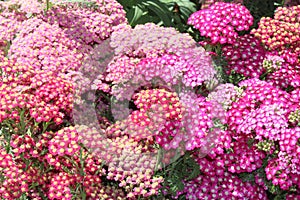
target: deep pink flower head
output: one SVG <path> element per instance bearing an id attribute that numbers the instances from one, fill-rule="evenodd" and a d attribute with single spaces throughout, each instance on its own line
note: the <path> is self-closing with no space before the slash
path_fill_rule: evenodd
<path id="1" fill-rule="evenodd" d="M 237 31 L 248 30 L 253 23 L 253 18 L 249 10 L 245 6 L 237 4 L 231 3 L 218 2 L 205 9 L 196 12 L 192 14 L 188 20 L 188 24 L 192 25 L 199 30 L 201 35 L 209 38 L 211 43 L 214 44 L 219 43 L 223 44 L 227 43 L 232 44 L 235 40 L 238 35 Z"/>
<path id="2" fill-rule="evenodd" d="M 262 200 L 267 200 L 267 195 L 263 188 L 260 187 L 247 181 L 244 181 L 233 174 L 226 171 L 220 163 L 223 161 L 212 160 L 205 158 L 197 158 L 196 156 L 195 160 L 200 166 L 201 174 L 197 177 L 191 180 L 184 182 L 184 188 L 182 192 L 185 194 L 186 199 L 191 200 L 206 199 L 239 199 Z"/>
<path id="3" fill-rule="evenodd" d="M 290 100 L 290 95 L 286 92 L 275 87 L 271 84 L 257 79 L 251 79 L 241 82 L 240 87 L 247 87 L 239 99 L 235 102 L 232 103 L 231 108 L 228 112 L 228 122 L 230 129 L 238 134 L 246 134 L 250 136 L 255 133 L 256 139 L 262 140 L 263 138 L 267 138 L 271 140 L 279 140 L 281 131 L 288 126 L 288 114 L 293 108 L 293 104 Z"/>
<path id="4" fill-rule="evenodd" d="M 229 74 L 232 70 L 247 77 L 258 78 L 261 74 L 265 72 L 265 70 L 262 66 L 262 63 L 265 56 L 265 50 L 261 45 L 259 40 L 250 35 L 246 35 L 240 36 L 232 43 L 234 44 L 227 45 L 222 48 L 224 56 L 227 62 L 227 71 Z"/>

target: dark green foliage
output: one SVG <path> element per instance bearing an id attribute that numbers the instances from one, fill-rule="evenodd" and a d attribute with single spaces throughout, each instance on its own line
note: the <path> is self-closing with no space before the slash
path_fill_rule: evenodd
<path id="1" fill-rule="evenodd" d="M 196 4 L 188 0 L 118 0 L 123 6 L 127 14 L 127 18 L 130 25 L 134 27 L 138 24 L 144 24 L 150 22 L 156 23 L 156 24 L 168 27 L 174 27 L 182 32 L 187 32 L 189 27 L 186 23 L 188 18 L 192 13 L 196 11 Z"/>

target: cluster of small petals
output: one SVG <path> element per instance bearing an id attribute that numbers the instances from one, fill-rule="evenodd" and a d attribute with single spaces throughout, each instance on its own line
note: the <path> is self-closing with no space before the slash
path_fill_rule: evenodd
<path id="1" fill-rule="evenodd" d="M 79 133 L 82 137 L 82 141 L 84 145 L 93 150 L 94 154 L 107 163 L 108 167 L 106 174 L 106 179 L 111 180 L 118 181 L 119 187 L 125 190 L 128 198 L 134 198 L 138 196 L 148 197 L 157 194 L 160 187 L 160 183 L 163 181 L 162 177 L 153 177 L 156 164 L 155 150 L 139 143 L 133 138 L 126 135 L 129 133 L 126 129 L 131 125 L 126 121 L 125 123 L 119 122 L 110 126 L 103 135 L 99 134 L 96 130 L 91 130 L 87 127 L 82 126 L 78 128 Z M 89 192 L 92 194 L 96 192 L 99 198 L 104 199 L 103 187 L 98 186 L 92 189 L 90 186 Z M 86 164 L 90 165 L 93 164 L 89 162 Z M 92 140 L 94 141 L 87 141 Z"/>
<path id="2" fill-rule="evenodd" d="M 236 138 L 238 142 L 233 142 L 232 144 L 232 148 L 233 152 L 226 154 L 225 153 L 222 157 L 223 162 L 224 160 L 224 166 L 226 166 L 229 172 L 233 173 L 252 172 L 257 169 L 261 167 L 263 163 L 263 159 L 266 157 L 265 153 L 257 149 L 253 143 L 251 147 L 249 147 L 248 141 L 252 139 L 250 138 L 245 137 Z"/>
<path id="3" fill-rule="evenodd" d="M 115 50 L 116 55 L 123 54 L 133 56 L 139 56 L 156 52 L 167 53 L 176 52 L 177 49 L 186 48 L 192 48 L 196 46 L 196 42 L 187 34 L 182 34 L 177 31 L 171 27 L 161 27 L 152 23 L 148 23 L 144 25 L 138 25 L 133 29 L 128 25 L 123 24 L 115 27 L 111 37 L 111 45 Z"/>
<path id="4" fill-rule="evenodd" d="M 62 156 L 67 155 L 71 156 L 73 155 L 80 150 L 80 147 L 78 143 L 78 134 L 76 131 L 75 127 L 68 127 L 58 131 L 54 137 L 49 141 L 49 152 L 53 155 L 57 155 Z"/>
<path id="5" fill-rule="evenodd" d="M 267 179 L 272 181 L 272 184 L 277 186 L 278 185 L 281 189 L 285 190 L 289 190 L 292 186 L 296 186 L 299 187 L 299 179 L 300 177 L 298 172 L 299 168 L 299 162 L 297 156 L 299 156 L 299 153 L 298 155 L 294 153 L 292 154 L 288 154 L 285 152 L 281 152 L 281 151 L 278 153 L 278 157 L 272 159 L 268 161 L 268 164 L 265 169 L 266 177 Z"/>
<path id="6" fill-rule="evenodd" d="M 132 198 L 140 195 L 144 197 L 148 197 L 157 194 L 160 184 L 163 180 L 162 177 L 154 177 L 154 171 L 156 164 L 156 158 L 147 147 L 145 148 L 132 139 L 131 139 L 126 136 L 118 137 L 110 141 L 110 151 L 114 150 L 113 154 L 108 158 L 112 160 L 108 164 L 107 179 L 112 180 L 119 181 L 119 187 L 124 187 L 127 193 L 127 198 Z"/>
<path id="7" fill-rule="evenodd" d="M 201 5 L 201 9 L 203 9 L 207 8 L 213 4 L 217 2 L 225 2 L 222 0 L 206 0 L 202 2 Z M 232 0 L 234 1 L 230 1 L 233 3 L 243 3 L 243 0 Z"/>
<path id="8" fill-rule="evenodd" d="M 10 143 L 11 147 L 13 147 L 13 150 L 12 150 L 15 156 L 17 156 L 23 153 L 24 158 L 30 158 L 31 155 L 30 154 L 32 150 L 35 145 L 35 142 L 33 138 L 28 135 L 26 135 L 23 137 L 17 136 L 19 135 L 14 134 L 13 136 L 12 134 L 12 139 Z"/>
<path id="9" fill-rule="evenodd" d="M 57 73 L 49 71 L 34 71 L 33 68 L 26 65 L 21 65 L 13 60 L 9 60 L 5 57 L 0 64 L 3 71 L 1 79 L 1 96 L 3 96 L 3 102 L 1 105 L 1 115 L 3 120 L 9 117 L 17 119 L 14 112 L 9 112 L 15 109 L 20 108 L 29 109 L 31 117 L 32 117 L 39 122 L 43 121 L 47 122 L 53 119 L 57 124 L 61 124 L 64 113 L 70 113 L 72 109 L 73 91 L 73 86 L 63 74 L 57 75 Z"/>
<path id="10" fill-rule="evenodd" d="M 212 135 L 215 137 L 212 137 L 211 144 L 215 145 L 214 146 L 213 149 L 212 147 L 208 153 L 208 156 L 211 158 L 215 158 L 219 155 L 221 155 L 225 154 L 226 151 L 224 150 L 231 148 L 231 146 L 232 140 L 231 135 L 229 131 L 220 130 L 216 130 L 214 131 L 219 131 L 219 133 Z"/>
<path id="11" fill-rule="evenodd" d="M 183 84 L 188 87 L 193 87 L 202 85 L 203 83 L 208 84 L 215 79 L 215 77 L 217 73 L 213 66 L 211 58 L 205 51 L 203 47 L 198 47 L 194 48 L 184 49 L 178 50 L 178 54 L 183 57 L 186 61 L 187 65 L 185 69 L 183 69 L 184 73 L 182 80 Z M 215 84 L 217 83 L 213 83 L 213 85 Z"/>
<path id="12" fill-rule="evenodd" d="M 282 65 L 285 60 L 280 56 L 277 55 L 267 54 L 263 61 L 263 67 L 267 70 L 265 71 L 271 72 L 276 71 L 280 69 Z"/>
<path id="13" fill-rule="evenodd" d="M 282 151 L 284 151 L 290 154 L 295 153 L 293 152 L 299 153 L 300 153 L 300 152 L 296 152 L 300 150 L 299 148 L 300 148 L 298 145 L 297 147 L 297 141 L 299 140 L 300 136 L 300 128 L 298 127 L 295 128 L 291 129 L 286 129 L 281 136 L 279 143 L 281 152 Z"/>
<path id="14" fill-rule="evenodd" d="M 191 94 L 191 91 L 186 91 L 181 93 L 180 94 L 180 98 L 182 102 L 185 107 L 186 111 L 183 116 L 183 119 L 181 123 L 181 127 L 182 127 L 184 132 L 182 134 L 183 141 L 185 142 L 185 146 L 186 150 L 192 150 L 201 147 L 206 144 L 205 138 L 209 133 L 209 129 L 213 127 L 212 115 L 210 111 L 212 103 L 206 101 L 204 97 L 198 98 L 195 94 Z"/>
<path id="15" fill-rule="evenodd" d="M 260 127 L 264 127 L 264 122 L 270 121 L 270 127 L 273 122 L 275 124 L 279 122 L 281 124 L 286 124 L 288 115 L 288 111 L 292 108 L 293 103 L 289 101 L 290 95 L 286 92 L 279 89 L 275 87 L 270 83 L 256 79 L 250 79 L 240 83 L 240 87 L 246 87 L 246 89 L 241 96 L 237 101 L 232 103 L 231 108 L 228 112 L 228 123 L 231 130 L 240 131 L 244 131 L 248 130 L 248 135 L 250 130 Z M 249 116 L 258 114 L 261 116 L 259 118 L 255 117 L 255 118 Z M 248 128 L 241 125 L 244 123 L 246 123 L 245 120 L 248 122 Z M 278 115 L 278 112 L 283 112 L 283 116 Z M 274 128 L 271 128 L 267 133 L 271 133 Z M 269 136 L 274 138 L 274 133 Z M 262 113 L 267 113 L 268 112 L 270 113 L 267 115 Z M 274 129 L 281 129 L 278 127 Z M 282 108 L 277 111 L 278 108 Z M 264 134 L 263 131 L 260 133 Z"/>
<path id="16" fill-rule="evenodd" d="M 4 180 L 0 182 L 0 194 L 1 198 L 7 199 L 11 200 L 19 198 L 22 194 L 28 191 L 28 184 L 26 180 L 28 178 L 27 177 L 24 173 L 24 177 L 22 174 L 23 174 L 23 170 L 14 162 L 11 154 L 6 153 L 6 150 L 2 149 L 1 148 L 0 155 L 0 165 L 1 175 L 4 176 Z"/>
<path id="17" fill-rule="evenodd" d="M 99 90 L 105 92 L 109 94 L 111 92 L 111 88 L 109 84 L 107 83 L 106 82 L 104 76 L 101 74 L 97 76 L 95 80 L 94 80 L 92 84 L 91 89 L 95 90 Z"/>
<path id="18" fill-rule="evenodd" d="M 267 56 L 263 63 L 263 67 L 267 70 L 268 74 L 267 73 L 266 81 L 271 82 L 275 85 L 283 89 L 285 89 L 289 87 L 293 87 L 296 88 L 300 86 L 299 63 L 300 65 L 297 54 L 292 52 L 288 50 L 285 50 L 279 53 L 277 52 L 270 52 Z"/>
<path id="19" fill-rule="evenodd" d="M 292 200 L 299 199 L 300 198 L 300 194 L 287 194 L 286 196 L 286 200 Z"/>
<path id="20" fill-rule="evenodd" d="M 300 11 L 300 6 L 284 7 L 280 7 L 275 11 L 275 15 L 273 19 L 269 17 L 264 17 L 260 20 L 258 29 L 253 29 L 252 34 L 259 38 L 264 45 L 271 50 L 276 50 L 280 53 L 285 50 L 289 50 L 299 55 L 300 51 L 300 39 L 299 35 L 300 31 L 300 20 L 298 14 Z"/>
<path id="21" fill-rule="evenodd" d="M 253 185 L 249 182 L 244 182 L 236 176 L 224 170 L 223 166 L 219 166 L 215 160 L 211 161 L 205 158 L 196 158 L 196 160 L 200 166 L 202 174 L 192 180 L 185 182 L 185 186 L 183 192 L 186 198 L 191 200 L 202 199 L 241 199 L 245 198 L 250 199 L 267 199 L 267 195 L 263 189 L 256 185 Z"/>
<path id="22" fill-rule="evenodd" d="M 123 56 L 118 56 L 116 57 L 108 64 L 106 72 L 108 73 L 105 80 L 107 81 L 111 81 L 112 83 L 116 84 L 128 81 L 128 80 L 132 79 L 135 71 L 136 64 L 139 60 L 125 55 Z"/>
<path id="23" fill-rule="evenodd" d="M 292 66 L 294 66 L 294 67 L 298 65 L 298 67 L 300 63 L 299 56 L 299 52 L 293 52 L 292 50 L 288 49 L 286 50 L 282 50 L 284 51 L 279 52 L 279 54 L 285 61 L 286 62 Z"/>
<path id="24" fill-rule="evenodd" d="M 87 175 L 86 175 L 83 182 L 83 187 L 84 185 L 87 196 L 91 196 L 92 197 L 97 195 L 97 193 L 100 193 L 101 187 L 102 186 L 101 183 L 102 182 L 99 176 Z"/>
<path id="25" fill-rule="evenodd" d="M 233 101 L 238 98 L 239 94 L 238 89 L 239 88 L 230 83 L 225 83 L 227 84 L 222 84 L 218 85 L 215 89 L 208 94 L 207 100 L 211 101 L 213 100 L 217 102 L 222 105 L 225 110 L 228 109 Z"/>
<path id="26" fill-rule="evenodd" d="M 137 196 L 142 195 L 140 196 L 148 197 L 157 194 L 160 184 L 163 180 L 162 177 L 153 177 L 154 168 L 155 168 L 156 161 L 155 157 L 149 156 L 149 154 L 141 154 L 133 149 L 126 149 L 124 148 L 119 158 L 115 158 L 113 163 L 112 161 L 108 166 L 107 178 L 112 180 L 119 181 L 119 187 L 131 186 L 131 191 L 126 191 L 128 192 L 127 197 L 130 197 L 132 195 Z M 113 164 L 117 162 L 119 164 Z"/>
<path id="27" fill-rule="evenodd" d="M 106 78 L 107 81 L 113 81 L 113 83 L 120 83 L 120 81 L 124 82 L 133 78 L 137 79 L 137 78 L 142 76 L 144 80 L 149 82 L 158 79 L 162 79 L 166 83 L 173 85 L 175 85 L 181 82 L 188 87 L 193 87 L 201 85 L 208 82 L 213 79 L 216 74 L 216 70 L 214 68 L 212 64 L 211 59 L 204 51 L 202 47 L 197 47 L 195 48 L 186 49 L 179 51 L 177 51 L 176 54 L 168 54 L 156 55 L 154 54 L 142 59 L 139 59 L 132 57 L 125 56 L 117 57 L 110 63 L 107 70 L 108 74 Z"/>
<path id="28" fill-rule="evenodd" d="M 253 18 L 249 10 L 245 6 L 237 4 L 221 2 L 217 2 L 205 9 L 196 12 L 191 15 L 188 20 L 188 24 L 192 25 L 199 30 L 201 35 L 209 38 L 211 43 L 214 44 L 219 43 L 224 44 L 228 43 L 229 44 L 233 44 L 239 34 L 236 31 L 248 30 L 253 22 Z"/>
<path id="29" fill-rule="evenodd" d="M 134 102 L 139 110 L 133 111 L 126 120 L 128 125 L 126 131 L 129 135 L 137 140 L 142 140 L 140 139 L 146 138 L 150 139 L 154 136 L 161 137 L 157 135 L 160 131 L 164 132 L 166 127 L 174 122 L 175 123 L 181 121 L 184 110 L 179 99 L 177 94 L 174 92 L 170 92 L 164 89 L 155 89 L 151 90 L 143 90 L 133 96 Z M 163 133 L 163 137 L 168 137 L 171 135 Z"/>
<path id="30" fill-rule="evenodd" d="M 52 177 L 50 181 L 48 194 L 48 198 L 52 200 L 57 199 L 67 200 L 71 200 L 72 198 L 71 189 L 70 191 L 69 184 L 70 184 L 68 178 L 69 175 L 68 174 L 64 172 L 59 172 L 61 173 L 56 174 Z"/>
<path id="31" fill-rule="evenodd" d="M 260 107 L 255 110 L 251 112 L 243 118 L 243 122 L 239 125 L 237 131 L 240 133 L 244 133 L 250 135 L 254 130 L 256 134 L 256 139 L 262 140 L 260 139 L 264 138 L 275 141 L 279 140 L 281 132 L 286 128 L 288 127 L 288 121 L 286 117 L 287 113 L 287 110 L 281 108 L 281 106 L 277 104 L 274 104 L 270 105 L 261 105 Z"/>
<path id="32" fill-rule="evenodd" d="M 233 43 L 229 45 L 223 46 L 222 51 L 223 49 L 223 54 L 227 62 L 227 72 L 229 73 L 233 70 L 236 72 L 241 74 L 247 77 L 258 78 L 265 71 L 262 65 L 263 61 L 265 57 L 265 51 L 261 45 L 259 40 L 250 35 L 243 35 L 245 36 L 240 36 L 236 38 L 236 39 Z"/>
<path id="33" fill-rule="evenodd" d="M 64 75 L 56 75 L 55 73 L 51 72 L 47 72 L 41 71 L 43 72 L 37 72 L 32 78 L 30 87 L 38 89 L 38 90 L 39 91 L 34 94 L 38 99 L 42 99 L 45 103 L 51 104 L 51 101 L 54 106 L 58 106 L 59 108 L 64 110 L 68 112 L 70 112 L 70 111 L 72 107 L 72 103 L 73 97 L 72 99 L 73 91 L 73 85 L 66 79 Z"/>
<path id="34" fill-rule="evenodd" d="M 80 5 L 75 2 L 67 2 L 67 6 L 59 5 L 59 4 L 53 7 L 48 11 L 46 15 L 40 17 L 51 24 L 58 23 L 67 35 L 77 41 L 89 44 L 96 42 L 97 43 L 101 43 L 103 40 L 108 38 L 112 32 L 113 26 L 123 23 L 127 23 L 125 13 L 121 5 L 117 1 L 114 0 L 110 1 L 91 1 L 96 4 L 93 6 L 85 6 L 84 4 Z"/>
<path id="35" fill-rule="evenodd" d="M 21 24 L 25 17 L 21 14 L 16 12 L 14 13 L 6 12 L 2 12 L 0 16 L 0 40 L 3 45 L 0 45 L 4 47 L 4 44 L 6 44 L 6 41 L 10 41 L 13 40 L 14 37 L 20 27 Z"/>
<path id="36" fill-rule="evenodd" d="M 7 1 L 4 5 L 7 7 L 11 7 L 13 6 L 18 7 L 18 11 L 20 11 L 31 15 L 32 14 L 38 14 L 45 10 L 46 8 L 46 2 L 45 0 L 39 1 L 41 0 L 9 0 L 11 1 Z"/>
<path id="37" fill-rule="evenodd" d="M 264 181 L 264 180 L 260 174 L 256 174 L 258 175 L 255 175 L 255 183 L 259 186 L 260 186 L 265 190 L 269 189 L 268 188 L 268 187 Z"/>
<path id="38" fill-rule="evenodd" d="M 288 117 L 289 122 L 294 125 L 297 125 L 300 121 L 300 111 L 299 109 L 295 109 L 297 110 L 291 112 Z"/>
<path id="39" fill-rule="evenodd" d="M 286 63 L 283 63 L 280 69 L 272 73 L 268 74 L 266 81 L 274 83 L 274 85 L 278 86 L 281 88 L 285 89 L 291 86 L 295 88 L 299 87 L 300 85 L 300 75 L 299 66 L 294 66 L 289 64 L 285 62 Z"/>
<path id="40" fill-rule="evenodd" d="M 116 199 L 125 199 L 126 196 L 124 192 L 122 189 L 115 187 L 110 186 L 106 186 L 103 184 L 102 183 L 101 178 L 97 175 L 86 175 L 83 182 L 83 186 L 85 187 L 85 191 L 86 193 L 88 198 L 92 200 L 103 199 L 103 200 Z"/>
<path id="41" fill-rule="evenodd" d="M 62 30 L 58 25 L 51 25 L 37 18 L 32 18 L 23 22 L 19 31 L 18 36 L 12 42 L 9 52 L 10 57 L 25 65 L 33 66 L 37 70 L 43 70 L 57 72 L 66 72 L 70 70 L 75 70 L 79 68 L 81 64 L 83 56 L 78 49 L 80 45 L 76 41 L 69 38 Z"/>
<path id="42" fill-rule="evenodd" d="M 296 104 L 300 102 L 300 88 L 297 88 L 290 93 L 291 97 L 290 100 L 297 105 L 298 105 L 300 104 Z"/>
<path id="43" fill-rule="evenodd" d="M 15 119 L 17 123 L 19 120 L 19 115 L 18 108 L 24 108 L 34 106 L 34 102 L 32 101 L 33 97 L 32 95 L 27 95 L 23 94 L 23 95 L 16 91 L 15 87 L 12 87 L 6 84 L 1 84 L 1 94 L 0 94 L 2 102 L 3 102 L 0 107 L 1 112 L 0 115 L 0 120 L 1 122 L 6 119 Z"/>
<path id="44" fill-rule="evenodd" d="M 183 72 L 188 68 L 188 63 L 183 59 L 177 55 L 175 54 L 164 54 L 160 56 L 155 55 L 146 57 L 146 58 L 140 60 L 136 67 L 136 74 L 140 74 L 144 75 L 146 81 L 149 81 L 161 78 L 161 79 L 167 83 L 171 83 L 173 85 L 177 84 L 183 76 Z"/>
<path id="45" fill-rule="evenodd" d="M 87 49 L 86 54 L 83 61 L 82 66 L 79 70 L 82 74 L 84 79 L 88 80 L 93 83 L 87 85 L 93 90 L 98 89 L 103 91 L 109 93 L 110 89 L 110 86 L 105 82 L 106 77 L 104 74 L 110 62 L 112 61 L 113 57 L 113 50 L 109 44 L 110 40 L 104 40 L 99 44 L 93 45 L 93 47 L 89 49 L 90 48 L 85 48 Z M 82 87 L 84 86 L 79 86 Z"/>

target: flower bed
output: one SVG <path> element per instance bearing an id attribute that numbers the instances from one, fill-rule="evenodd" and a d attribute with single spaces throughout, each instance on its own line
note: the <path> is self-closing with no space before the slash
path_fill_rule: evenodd
<path id="1" fill-rule="evenodd" d="M 72 1 L 24 1 L 13 0 L 0 3 L 0 64 L 1 68 L 0 81 L 0 198 L 5 199 L 163 199 L 281 199 L 300 199 L 300 193 L 300 20 L 299 16 L 300 6 L 280 7 L 276 10 L 273 18 L 267 17 L 261 19 L 256 29 L 249 30 L 253 23 L 253 18 L 248 9 L 240 3 L 217 2 L 192 14 L 187 23 L 200 31 L 201 41 L 196 41 L 188 33 L 181 33 L 171 27 L 163 27 L 150 23 L 131 27 L 126 20 L 126 14 L 121 5 L 114 0 Z"/>

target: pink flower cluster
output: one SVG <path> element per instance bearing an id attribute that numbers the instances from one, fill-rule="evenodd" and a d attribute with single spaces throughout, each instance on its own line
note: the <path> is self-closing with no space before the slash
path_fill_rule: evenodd
<path id="1" fill-rule="evenodd" d="M 218 162 L 212 161 L 205 158 L 196 158 L 195 159 L 200 166 L 201 174 L 196 178 L 185 183 L 185 187 L 182 193 L 185 194 L 186 198 L 192 200 L 203 199 L 204 197 L 208 199 L 245 199 L 243 198 L 252 199 L 268 199 L 264 189 L 256 185 L 253 185 L 249 182 L 245 182 L 243 181 L 235 175 L 226 171 L 223 167 L 218 165 Z"/>
<path id="2" fill-rule="evenodd" d="M 207 8 L 196 12 L 191 15 L 188 20 L 188 24 L 192 25 L 200 31 L 201 36 L 209 38 L 211 43 L 214 44 L 220 43 L 221 44 L 233 44 L 238 36 L 237 30 L 238 31 L 248 30 L 253 23 L 253 18 L 249 10 L 245 6 L 232 3 L 216 2 Z"/>
<path id="3" fill-rule="evenodd" d="M 114 31 L 111 36 L 111 45 L 114 49 L 116 55 L 127 55 L 131 57 L 133 56 L 144 57 L 145 54 L 148 55 L 160 53 L 176 53 L 177 50 L 183 49 L 192 48 L 196 47 L 196 43 L 189 34 L 180 34 L 178 31 L 171 27 L 160 27 L 152 23 L 148 23 L 144 25 L 138 25 L 133 29 L 128 25 L 124 24 L 114 27 Z"/>
<path id="4" fill-rule="evenodd" d="M 268 18 L 262 19 L 259 28 L 250 35 L 239 36 L 237 32 L 250 29 L 253 19 L 248 10 L 240 4 L 218 2 L 191 15 L 188 23 L 200 30 L 201 35 L 210 38 L 203 43 L 216 45 L 211 47 L 221 51 L 227 62 L 227 73 L 234 71 L 243 75 L 246 80 L 234 85 L 223 80 L 218 72 L 220 63 L 214 63 L 210 55 L 187 34 L 180 33 L 173 28 L 160 27 L 151 23 L 131 28 L 127 23 L 125 11 L 116 0 L 98 0 L 82 2 L 65 2 L 51 1 L 51 8 L 46 12 L 41 12 L 44 6 L 41 1 L 30 0 L 31 5 L 18 0 L 7 3 L 2 3 L 0 18 L 0 43 L 2 52 L 0 58 L 0 123 L 0 198 L 11 200 L 20 198 L 39 199 L 108 199 L 149 199 L 174 190 L 188 199 L 268 199 L 266 190 L 287 193 L 286 199 L 298 199 L 300 186 L 300 144 L 300 90 L 298 30 L 299 26 L 298 6 L 277 9 L 274 19 Z M 179 180 L 184 186 L 180 192 L 176 187 L 164 189 L 164 185 L 181 185 L 168 177 L 178 175 L 178 166 L 199 165 L 200 169 L 196 175 L 192 170 L 191 175 Z"/>
<path id="5" fill-rule="evenodd" d="M 111 35 L 113 27 L 119 24 L 126 23 L 126 15 L 121 5 L 117 1 L 111 0 L 99 0 L 88 2 L 96 5 L 90 6 L 78 3 L 68 3 L 68 2 L 56 5 L 48 11 L 46 15 L 41 15 L 40 17 L 47 22 L 51 24 L 57 23 L 63 29 L 65 34 L 70 38 L 74 39 L 77 41 L 87 44 L 100 43 Z"/>
<path id="6" fill-rule="evenodd" d="M 243 36 L 238 36 L 232 44 L 223 46 L 222 52 L 227 62 L 227 67 L 228 67 L 227 71 L 229 74 L 234 71 L 243 75 L 246 77 L 257 78 L 265 72 L 265 70 L 262 66 L 262 63 L 265 57 L 265 50 L 261 45 L 259 40 L 250 35 L 245 35 Z"/>
<path id="7" fill-rule="evenodd" d="M 254 170 L 260 167 L 265 156 L 264 151 L 269 155 L 275 156 L 268 161 L 267 167 L 265 168 L 266 178 L 271 181 L 273 185 L 277 185 L 284 190 L 288 190 L 292 187 L 299 187 L 299 179 L 298 170 L 299 160 L 297 157 L 300 150 L 297 144 L 299 136 L 299 129 L 295 123 L 297 120 L 297 111 L 299 108 L 299 93 L 298 89 L 288 93 L 276 87 L 269 83 L 255 79 L 251 79 L 240 83 L 240 87 L 244 87 L 244 91 L 238 101 L 233 103 L 231 108 L 228 112 L 229 118 L 228 122 L 230 130 L 235 133 L 232 137 L 239 138 L 236 144 L 240 146 L 242 143 L 239 137 L 246 137 L 245 146 L 249 141 L 253 150 L 258 153 L 256 156 L 247 156 L 248 160 L 252 157 L 259 160 L 251 159 L 257 165 L 252 169 Z M 232 158 L 237 158 L 242 165 L 241 153 L 237 150 L 233 150 L 239 154 Z M 228 168 L 229 172 L 232 169 Z M 252 152 L 247 150 L 248 153 Z"/>
<path id="8" fill-rule="evenodd" d="M 274 52 L 269 52 L 263 63 L 263 67 L 267 69 L 269 73 L 268 73 L 266 77 L 266 81 L 271 82 L 275 85 L 283 89 L 288 89 L 286 88 L 292 87 L 296 88 L 300 86 L 299 64 L 296 56 L 288 51 L 286 51 L 281 53 L 281 55 L 278 54 L 280 53 Z"/>
<path id="9" fill-rule="evenodd" d="M 2 58 L 1 67 L 5 73 L 5 77 L 2 78 L 1 83 L 2 88 L 1 95 L 3 95 L 3 99 L 6 103 L 2 105 L 2 120 L 9 118 L 13 118 L 19 121 L 18 108 L 25 109 L 31 114 L 29 115 L 37 121 L 35 122 L 48 122 L 53 120 L 60 125 L 65 114 L 70 114 L 72 107 L 72 85 L 62 76 L 57 76 L 56 72 L 46 71 L 48 72 L 41 71 L 37 72 L 32 69 L 34 68 L 21 65 L 13 60 L 9 60 L 6 58 Z"/>
<path id="10" fill-rule="evenodd" d="M 299 45 L 300 41 L 299 32 L 300 34 L 299 24 L 300 20 L 298 14 L 300 10 L 300 6 L 284 7 L 279 7 L 276 11 L 273 19 L 269 17 L 264 17 L 260 20 L 258 29 L 254 29 L 250 32 L 256 37 L 259 38 L 264 45 L 270 50 L 276 50 L 280 55 L 285 53 L 287 51 L 292 53 L 294 59 L 296 59 L 296 62 L 299 63 L 298 58 L 300 51 Z"/>
<path id="11" fill-rule="evenodd" d="M 59 26 L 55 25 L 51 25 L 45 22 L 40 19 L 32 18 L 25 21 L 20 25 L 21 27 L 18 34 L 18 37 L 13 40 L 11 46 L 9 50 L 9 55 L 11 59 L 16 59 L 17 61 L 26 65 L 34 67 L 37 70 L 42 70 L 56 72 L 60 72 L 64 73 L 70 70 L 77 70 L 82 62 L 83 55 L 78 49 L 80 45 L 73 40 L 69 39 Z"/>
<path id="12" fill-rule="evenodd" d="M 106 80 L 113 83 L 111 94 L 115 96 L 119 99 L 125 99 L 130 100 L 132 94 L 142 86 L 151 84 L 151 82 L 156 82 L 156 85 L 163 84 L 173 88 L 182 83 L 184 87 L 194 87 L 207 84 L 211 81 L 215 79 L 216 71 L 213 66 L 210 58 L 203 48 L 197 46 L 190 36 L 178 32 L 172 28 L 165 28 L 152 24 L 147 24 L 143 26 L 137 26 L 133 29 L 127 25 L 118 25 L 112 35 L 111 44 L 115 51 L 116 55 L 109 64 L 107 70 Z"/>

